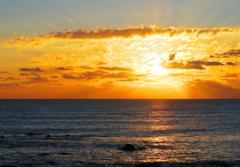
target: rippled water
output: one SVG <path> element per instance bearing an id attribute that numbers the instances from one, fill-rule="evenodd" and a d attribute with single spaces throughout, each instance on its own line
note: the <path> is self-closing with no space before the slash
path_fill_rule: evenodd
<path id="1" fill-rule="evenodd" d="M 33 166 L 65 166 L 69 167 L 78 166 L 133 166 L 148 162 L 157 162 L 162 166 L 240 166 L 240 100 L 0 100 L 0 110 L 1 114 L 0 121 L 0 165 Z M 136 151 L 128 151 L 120 150 L 126 143 L 131 143 L 136 147 Z"/>

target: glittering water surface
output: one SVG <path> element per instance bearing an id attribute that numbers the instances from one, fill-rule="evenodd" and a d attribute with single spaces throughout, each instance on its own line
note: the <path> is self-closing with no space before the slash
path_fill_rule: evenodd
<path id="1" fill-rule="evenodd" d="M 132 166 L 148 162 L 158 162 L 163 166 L 240 166 L 240 100 L 0 100 L 0 110 L 1 114 L 0 121 L 0 165 L 33 166 Z M 127 143 L 134 144 L 136 151 L 128 151 L 120 150 Z"/>

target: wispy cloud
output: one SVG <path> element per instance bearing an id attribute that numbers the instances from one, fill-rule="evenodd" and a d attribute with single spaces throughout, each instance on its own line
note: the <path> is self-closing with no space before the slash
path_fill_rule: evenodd
<path id="1" fill-rule="evenodd" d="M 31 76 L 31 74 L 27 73 L 20 73 L 20 76 Z"/>
<path id="2" fill-rule="evenodd" d="M 35 45 L 39 45 L 43 39 L 44 40 L 53 38 L 64 39 L 96 39 L 119 38 L 131 38 L 136 36 L 143 37 L 154 35 L 164 35 L 172 37 L 172 36 L 185 35 L 192 35 L 196 37 L 200 37 L 202 35 L 214 36 L 220 34 L 240 32 L 240 29 L 236 29 L 228 27 L 222 28 L 203 29 L 199 28 L 172 28 L 174 27 L 166 28 L 159 28 L 155 26 L 151 26 L 147 27 L 139 26 L 141 27 L 127 27 L 120 29 L 115 29 L 107 28 L 96 30 L 88 30 L 80 29 L 75 31 L 69 30 L 60 31 L 53 33 L 40 35 L 40 36 L 31 38 L 22 36 L 13 38 L 8 38 L 10 39 L 4 38 L 0 39 L 0 41 L 10 42 L 12 43 L 5 43 L 2 45 L 6 46 L 10 46 L 17 43 L 21 42 L 25 42 L 25 44 L 30 43 L 35 43 Z"/>
<path id="3" fill-rule="evenodd" d="M 159 28 L 155 26 L 145 27 L 139 26 L 141 27 L 128 27 L 121 29 L 112 29 L 108 28 L 89 31 L 91 30 L 86 30 L 80 29 L 75 31 L 69 30 L 65 31 L 61 31 L 51 34 L 45 34 L 40 36 L 40 37 L 47 38 L 56 38 L 87 39 L 97 39 L 110 38 L 119 37 L 124 38 L 128 38 L 136 36 L 140 36 L 143 37 L 151 35 L 159 35 L 164 34 L 170 36 L 172 36 L 184 34 L 194 34 L 195 36 L 204 35 L 208 35 L 213 36 L 221 33 L 238 32 L 240 31 L 240 29 L 235 29 L 227 27 L 225 28 L 202 29 L 198 28 L 191 28 L 193 29 L 187 28 Z"/>
<path id="4" fill-rule="evenodd" d="M 1 88 L 6 89 L 6 88 L 9 89 L 17 89 L 22 88 L 22 85 L 18 83 L 8 83 L 4 84 L 0 83 L 0 90 Z"/>
<path id="5" fill-rule="evenodd" d="M 122 67 L 118 67 L 114 66 L 116 67 L 99 67 L 99 69 L 110 71 L 135 71 L 133 69 L 129 68 Z"/>
<path id="6" fill-rule="evenodd" d="M 4 78 L 1 80 L 6 81 L 19 80 L 21 80 L 19 78 L 11 77 L 7 77 L 9 78 Z"/>
<path id="7" fill-rule="evenodd" d="M 28 81 L 26 82 L 22 82 L 22 84 L 30 84 L 41 83 L 52 82 L 45 77 L 37 76 L 35 77 L 29 77 L 31 78 L 27 77 Z"/>
<path id="8" fill-rule="evenodd" d="M 0 71 L 0 74 L 8 74 L 10 72 L 6 71 Z"/>
<path id="9" fill-rule="evenodd" d="M 226 65 L 236 65 L 236 64 L 231 62 L 227 62 Z"/>
<path id="10" fill-rule="evenodd" d="M 230 74 L 227 74 L 221 77 L 238 77 L 238 74 L 234 73 Z"/>
<path id="11" fill-rule="evenodd" d="M 135 78 L 146 76 L 145 74 L 136 74 L 129 72 L 122 72 L 112 73 L 105 71 L 99 70 L 95 70 L 97 71 L 88 71 L 83 73 L 75 74 L 63 74 L 62 77 L 66 79 L 75 79 L 79 80 L 83 79 L 85 80 L 98 79 L 101 78 L 99 79 L 109 78 L 107 79 L 112 78 L 128 78 L 137 77 Z"/>
<path id="12" fill-rule="evenodd" d="M 72 69 L 68 68 L 62 67 L 58 67 L 54 69 L 62 71 L 70 70 Z"/>
<path id="13" fill-rule="evenodd" d="M 18 69 L 21 71 L 32 72 L 42 72 L 45 70 L 41 70 L 38 66 L 37 68 L 22 68 Z"/>
<path id="14" fill-rule="evenodd" d="M 224 65 L 222 63 L 218 62 L 209 62 L 205 61 L 207 62 L 201 61 L 192 61 L 188 62 L 189 64 L 200 65 L 213 66 Z"/>

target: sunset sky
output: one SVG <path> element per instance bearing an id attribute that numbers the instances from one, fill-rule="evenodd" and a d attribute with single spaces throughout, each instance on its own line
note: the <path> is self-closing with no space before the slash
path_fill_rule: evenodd
<path id="1" fill-rule="evenodd" d="M 239 10 L 240 0 L 115 0 L 45 0 L 37 1 L 29 0 L 9 1 L 0 1 L 0 99 L 98 99 L 191 99 L 240 98 L 240 14 Z"/>

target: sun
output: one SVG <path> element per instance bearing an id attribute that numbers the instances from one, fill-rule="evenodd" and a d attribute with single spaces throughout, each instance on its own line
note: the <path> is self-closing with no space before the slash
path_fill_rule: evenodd
<path id="1" fill-rule="evenodd" d="M 150 64 L 152 65 L 148 66 L 147 70 L 150 74 L 155 75 L 167 75 L 169 71 L 161 66 L 161 65 L 157 63 L 153 63 L 155 64 Z"/>
<path id="2" fill-rule="evenodd" d="M 163 68 L 161 65 L 157 64 L 153 64 L 153 65 L 149 67 L 149 70 L 151 74 L 156 75 L 167 75 L 168 74 L 168 70 Z"/>
<path id="3" fill-rule="evenodd" d="M 147 54 L 148 60 L 146 63 L 145 70 L 149 73 L 147 74 L 156 75 L 167 75 L 169 71 L 166 69 L 161 65 L 163 62 L 163 53 L 162 55 L 158 55 L 157 53 L 152 52 Z"/>

